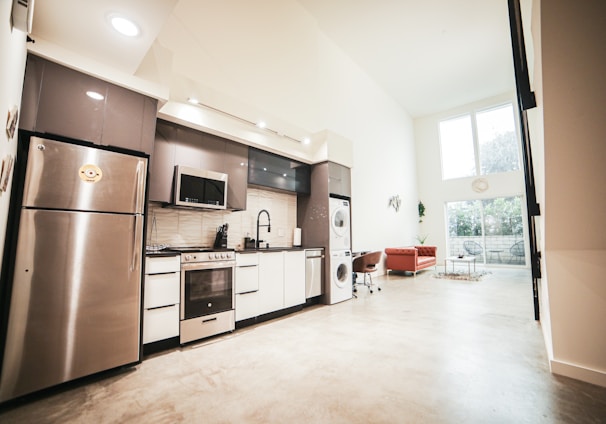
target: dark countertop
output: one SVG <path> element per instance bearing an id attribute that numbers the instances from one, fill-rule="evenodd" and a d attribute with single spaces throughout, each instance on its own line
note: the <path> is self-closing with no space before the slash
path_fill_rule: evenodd
<path id="1" fill-rule="evenodd" d="M 146 251 L 146 257 L 164 257 L 179 256 L 180 254 L 179 252 L 170 250 L 168 249 L 163 249 L 165 250 L 155 251 Z"/>
<path id="2" fill-rule="evenodd" d="M 258 248 L 252 248 L 240 250 L 236 250 L 236 253 L 247 253 L 268 252 L 291 251 L 302 251 L 306 249 L 302 247 L 274 247 L 270 246 L 269 248 L 262 247 Z"/>
<path id="3" fill-rule="evenodd" d="M 288 247 L 270 247 L 268 248 L 254 248 L 239 250 L 235 250 L 236 253 L 242 253 L 246 254 L 248 253 L 267 252 L 292 251 L 300 251 L 311 250 L 324 249 L 321 247 L 294 247 L 296 246 Z M 174 251 L 168 248 L 163 250 L 157 251 L 146 251 L 146 257 L 165 257 L 176 256 L 180 255 L 180 252 Z"/>

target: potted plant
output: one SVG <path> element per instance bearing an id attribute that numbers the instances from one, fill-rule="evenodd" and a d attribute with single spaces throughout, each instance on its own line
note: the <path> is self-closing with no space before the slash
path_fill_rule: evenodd
<path id="1" fill-rule="evenodd" d="M 425 242 L 428 236 L 429 235 L 417 235 L 416 238 L 420 245 L 424 245 Z"/>
<path id="2" fill-rule="evenodd" d="M 425 215 L 425 208 L 424 204 L 420 201 L 419 200 L 418 207 L 419 223 L 421 223 L 423 222 L 423 218 Z"/>

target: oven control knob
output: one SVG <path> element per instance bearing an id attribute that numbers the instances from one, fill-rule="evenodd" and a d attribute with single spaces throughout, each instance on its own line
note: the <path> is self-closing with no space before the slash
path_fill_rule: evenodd
<path id="1" fill-rule="evenodd" d="M 215 256 L 216 259 L 219 259 L 220 258 L 220 254 L 218 253 L 216 253 Z"/>
<path id="2" fill-rule="evenodd" d="M 185 261 L 190 261 L 191 259 L 191 255 L 185 255 Z"/>
<path id="3" fill-rule="evenodd" d="M 222 260 L 223 258 L 224 260 L 226 256 L 223 252 L 221 255 Z"/>
<path id="4" fill-rule="evenodd" d="M 209 253 L 208 256 L 209 259 L 213 259 L 213 254 L 211 253 Z"/>

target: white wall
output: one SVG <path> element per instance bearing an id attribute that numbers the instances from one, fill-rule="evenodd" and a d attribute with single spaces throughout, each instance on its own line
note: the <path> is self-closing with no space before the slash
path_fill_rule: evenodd
<path id="1" fill-rule="evenodd" d="M 445 208 L 445 202 L 515 196 L 525 196 L 523 171 L 487 175 L 482 177 L 488 181 L 489 187 L 484 193 L 478 193 L 473 190 L 471 184 L 476 177 L 463 178 L 443 181 L 442 179 L 439 131 L 439 121 L 470 112 L 509 102 L 516 104 L 515 94 L 507 93 L 426 117 L 415 119 L 415 138 L 417 151 L 419 199 L 423 202 L 426 208 L 425 216 L 422 223 L 418 225 L 416 234 L 429 235 L 425 243 L 438 246 L 438 260 L 443 259 L 447 254 L 447 226 Z"/>
<path id="2" fill-rule="evenodd" d="M 0 140 L 0 161 L 10 155 L 15 156 L 17 144 L 17 137 L 16 132 L 13 139 L 9 139 L 7 133 L 4 129 L 6 125 L 6 118 L 8 110 L 14 106 L 20 107 L 26 54 L 26 34 L 16 29 L 11 29 L 10 17 L 12 2 L 4 1 L 0 5 L 0 111 L 1 121 Z M 0 194 L 0 245 L 3 249 L 5 239 L 8 208 L 10 197 L 11 178 L 6 192 Z M 3 258 L 0 257 L 0 265 Z"/>
<path id="3" fill-rule="evenodd" d="M 413 125 L 410 116 L 398 105 L 331 41 L 322 33 L 314 19 L 294 0 L 266 0 L 261 5 L 245 0 L 235 0 L 228 2 L 200 2 L 203 19 L 182 14 L 177 4 L 174 16 L 163 29 L 156 47 L 193 31 L 200 46 L 199 54 L 193 55 L 188 51 L 176 51 L 172 58 L 172 72 L 183 77 L 179 83 L 171 82 L 171 100 L 185 102 L 186 86 L 205 104 L 254 121 L 265 115 L 277 118 L 277 122 L 268 121 L 268 127 L 281 126 L 306 130 L 313 135 L 327 130 L 351 141 L 353 149 L 352 180 L 353 185 L 352 200 L 353 250 L 368 250 L 409 244 L 415 233 L 417 192 Z M 401 196 L 403 203 L 399 214 L 388 207 L 388 198 L 397 194 Z M 183 81 L 201 76 L 205 84 L 188 84 Z M 190 63 L 194 63 L 199 75 L 187 75 Z M 149 69 L 140 69 L 139 75 L 160 74 Z"/>
<path id="4" fill-rule="evenodd" d="M 603 110 L 606 103 L 604 76 L 606 69 L 606 51 L 603 45 L 606 34 L 603 18 L 605 11 L 603 0 L 588 0 L 576 5 L 564 0 L 551 0 L 535 5 L 534 11 L 541 15 L 533 18 L 534 47 L 540 45 L 540 59 L 535 62 L 535 86 L 539 107 L 531 116 L 534 144 L 543 144 L 543 149 L 535 149 L 540 171 L 537 176 L 543 213 L 541 217 L 542 239 L 544 252 L 542 288 L 543 300 L 543 315 L 548 314 L 546 340 L 552 372 L 606 386 L 606 229 L 603 222 L 606 212 L 606 144 L 604 138 L 606 127 Z"/>

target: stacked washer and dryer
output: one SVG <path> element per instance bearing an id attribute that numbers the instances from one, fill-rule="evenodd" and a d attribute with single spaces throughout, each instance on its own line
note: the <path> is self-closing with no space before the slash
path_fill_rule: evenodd
<path id="1" fill-rule="evenodd" d="M 330 218 L 329 241 L 330 269 L 330 281 L 327 288 L 327 304 L 333 304 L 347 300 L 352 299 L 352 266 L 351 243 L 350 236 L 351 232 L 350 223 L 350 200 L 329 196 L 329 212 Z"/>
<path id="2" fill-rule="evenodd" d="M 352 281 L 351 226 L 350 204 L 351 194 L 351 171 L 349 167 L 329 161 L 313 165 L 311 169 L 311 189 L 309 194 L 297 194 L 297 221 L 302 230 L 302 240 L 304 245 L 311 247 L 320 247 L 325 249 L 325 265 L 322 273 L 323 277 L 323 288 L 321 301 L 326 304 L 335 304 L 353 298 Z"/>

